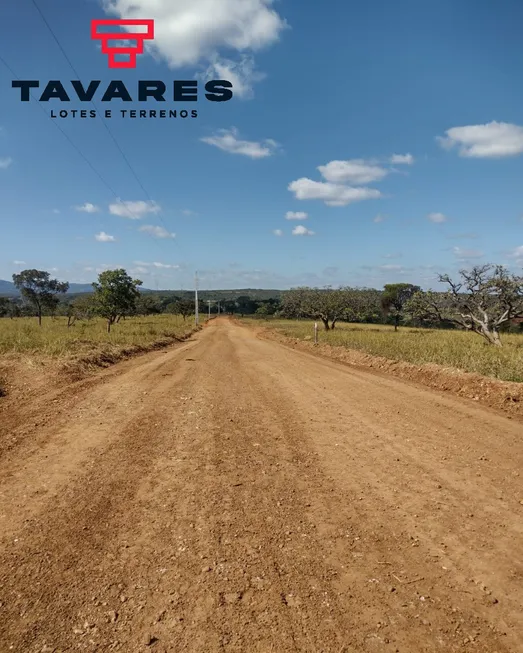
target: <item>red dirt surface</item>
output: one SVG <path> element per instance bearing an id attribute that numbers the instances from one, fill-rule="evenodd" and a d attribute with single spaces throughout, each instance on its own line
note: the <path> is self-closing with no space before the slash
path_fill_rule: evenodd
<path id="1" fill-rule="evenodd" d="M 253 327 L 260 336 L 312 354 L 321 356 L 362 369 L 368 369 L 416 382 L 434 389 L 471 399 L 519 418 L 523 420 L 523 383 L 510 382 L 484 376 L 436 364 L 417 365 L 404 361 L 393 360 L 341 346 L 333 346 L 323 343 L 314 344 L 308 340 L 303 340 L 290 337 L 270 328 L 260 327 Z"/>
<path id="2" fill-rule="evenodd" d="M 353 368 L 269 341 L 227 320 L 216 320 L 185 344 L 122 363 L 67 388 L 42 390 L 28 405 L 16 406 L 16 397 L 0 400 L 0 651 L 28 653 L 79 651 L 227 652 L 408 653 L 470 651 L 485 653 L 523 652 L 523 444 L 521 423 L 493 410 L 384 375 Z"/>

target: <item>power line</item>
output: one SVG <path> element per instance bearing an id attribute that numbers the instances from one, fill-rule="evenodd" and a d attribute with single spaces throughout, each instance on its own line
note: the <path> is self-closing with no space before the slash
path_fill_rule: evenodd
<path id="1" fill-rule="evenodd" d="M 64 136 L 75 150 L 115 198 L 119 196 L 118 195 L 110 184 L 83 153 L 80 149 L 72 140 L 67 133 L 63 130 L 58 122 L 52 121 L 52 123 Z M 0 61 L 13 76 L 16 80 L 21 81 L 21 80 L 1 55 L 0 56 Z M 30 95 L 37 105 L 43 112 L 47 118 L 51 119 L 50 116 L 34 95 L 32 91 L 30 91 Z"/>
<path id="2" fill-rule="evenodd" d="M 118 195 L 112 186 L 98 170 L 89 159 L 62 128 L 59 123 L 51 119 L 51 117 L 40 103 L 31 90 L 30 91 L 30 96 L 43 113 L 62 134 L 77 153 L 89 167 L 102 183 L 109 191 L 113 197 L 117 198 Z M 21 79 L 3 57 L 0 53 L 0 61 L 4 66 L 16 80 L 20 81 Z M 134 219 L 134 215 L 123 202 L 122 205 L 129 215 L 129 218 Z M 153 242 L 161 249 L 156 241 Z"/>
<path id="3" fill-rule="evenodd" d="M 150 202 L 153 202 L 150 195 L 144 186 L 123 150 L 111 130 L 108 124 L 99 111 L 97 106 L 93 100 L 90 101 L 97 111 L 97 115 L 100 119 L 117 149 L 121 155 L 124 161 L 144 194 Z M 70 67 L 79 80 L 80 76 L 59 40 L 56 34 L 40 8 L 36 0 L 30 0 L 38 12 L 44 23 L 48 29 L 60 50 Z"/>
<path id="4" fill-rule="evenodd" d="M 152 205 L 156 204 L 147 190 L 126 155 L 95 102 L 91 98 L 90 102 L 96 111 L 96 114 L 100 119 L 112 141 L 141 190 L 148 201 Z M 79 74 L 60 41 L 58 37 L 39 6 L 36 0 L 31 1 L 53 38 L 61 52 L 77 79 L 81 79 Z M 170 232 L 169 228 L 161 215 L 158 216 L 168 235 Z M 175 241 L 175 245 L 180 249 L 179 243 Z M 154 241 L 157 246 L 161 249 L 158 243 Z M 129 211 L 129 215 L 132 216 L 131 211 Z"/>
<path id="5" fill-rule="evenodd" d="M 111 139 L 132 175 L 150 204 L 154 204 L 152 198 L 111 130 L 107 122 L 103 117 L 95 102 L 91 98 L 90 102 L 96 110 L 96 114 L 100 119 Z M 36 0 L 31 0 L 32 3 L 54 40 L 71 69 L 79 80 L 80 78 L 79 74 L 61 43 L 59 39 Z M 100 180 L 110 191 L 116 199 L 118 195 L 107 181 L 60 126 L 56 121 L 55 125 L 66 138 L 75 150 L 88 165 Z M 0 59 L 2 62 L 15 78 L 20 80 L 4 59 Z M 169 228 L 160 214 L 159 218 L 167 233 L 170 233 Z M 125 210 L 129 213 L 129 217 L 134 218 L 133 214 L 124 203 Z M 37 100 L 38 105 L 50 119 L 49 115 Z M 30 91 L 32 99 L 35 100 L 34 94 Z M 175 241 L 176 246 L 179 248 L 179 243 Z M 154 241 L 157 246 L 159 247 L 158 243 Z"/>

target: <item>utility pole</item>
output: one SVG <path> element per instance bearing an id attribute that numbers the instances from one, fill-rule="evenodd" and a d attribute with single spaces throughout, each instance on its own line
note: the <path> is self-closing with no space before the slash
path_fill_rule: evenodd
<path id="1" fill-rule="evenodd" d="M 211 317 L 211 301 L 213 300 L 208 300 L 208 318 L 210 321 Z"/>
<path id="2" fill-rule="evenodd" d="M 198 274 L 196 271 L 195 278 L 195 323 L 197 327 L 199 324 L 199 313 L 198 292 Z"/>

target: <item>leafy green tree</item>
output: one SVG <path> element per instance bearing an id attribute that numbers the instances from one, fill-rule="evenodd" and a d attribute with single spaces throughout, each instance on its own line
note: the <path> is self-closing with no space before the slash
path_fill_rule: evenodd
<path id="1" fill-rule="evenodd" d="M 345 289 L 320 288 L 298 287 L 284 293 L 282 305 L 282 314 L 286 317 L 307 317 L 313 319 L 318 319 L 323 322 L 325 330 L 329 330 L 334 329 L 338 320 L 342 319 L 346 316 L 348 308 L 348 296 Z"/>
<path id="2" fill-rule="evenodd" d="M 11 319 L 18 318 L 23 316 L 23 307 L 18 299 L 11 299 L 8 307 L 8 311 L 7 316 Z"/>
<path id="3" fill-rule="evenodd" d="M 339 320 L 363 322 L 368 321 L 375 321 L 380 309 L 380 292 L 372 289 L 343 287 L 337 289 L 300 287 L 284 292 L 279 314 L 283 317 L 292 318 L 304 318 L 318 319 L 323 322 L 325 330 L 333 330 Z"/>
<path id="4" fill-rule="evenodd" d="M 381 297 L 382 293 L 378 290 L 366 288 L 354 288 L 346 287 L 342 289 L 345 306 L 345 311 L 343 319 L 352 322 L 376 322 L 380 321 L 381 315 Z"/>
<path id="5" fill-rule="evenodd" d="M 404 311 L 405 307 L 415 294 L 421 290 L 421 287 L 406 283 L 398 283 L 396 284 L 388 284 L 384 286 L 384 290 L 381 299 L 381 305 L 384 313 L 393 318 L 395 330 L 396 332 L 400 323 L 404 316 Z"/>
<path id="6" fill-rule="evenodd" d="M 225 300 L 220 302 L 221 306 L 221 310 L 225 313 L 229 315 L 233 315 L 235 311 L 237 306 L 236 305 L 236 301 L 228 299 L 230 300 Z"/>
<path id="7" fill-rule="evenodd" d="M 138 280 L 133 280 L 124 269 L 117 269 L 104 271 L 99 275 L 97 283 L 93 283 L 95 304 L 97 314 L 107 319 L 107 331 L 110 332 L 111 326 L 121 317 L 127 314 L 132 314 L 135 310 L 136 306 L 136 302 L 140 294 L 138 287 L 142 285 L 142 281 Z"/>
<path id="8" fill-rule="evenodd" d="M 42 314 L 44 310 L 48 310 L 52 312 L 57 308 L 59 301 L 58 295 L 66 293 L 70 285 L 66 282 L 61 282 L 56 279 L 51 279 L 49 272 L 30 269 L 21 272 L 12 276 L 14 284 L 20 292 L 23 298 L 33 306 L 37 314 L 39 325 L 42 326 Z"/>
<path id="9" fill-rule="evenodd" d="M 67 305 L 66 315 L 68 318 L 68 327 L 72 326 L 78 320 L 90 320 L 97 314 L 97 305 L 95 295 L 90 293 L 86 293 L 79 296 Z"/>
<path id="10" fill-rule="evenodd" d="M 245 314 L 252 314 L 256 311 L 257 307 L 257 303 L 249 296 L 243 296 L 238 297 L 236 301 L 236 305 L 241 316 L 244 317 Z"/>
<path id="11" fill-rule="evenodd" d="M 459 327 L 481 335 L 489 344 L 500 347 L 502 344 L 500 336 L 500 328 L 513 320 L 523 317 L 523 277 L 510 273 L 503 266 L 489 264 L 475 267 L 470 271 L 460 270 L 461 281 L 453 281 L 447 274 L 439 275 L 439 281 L 448 285 L 447 292 L 437 293 L 432 291 L 416 293 L 408 304 L 408 311 L 420 320 L 430 322 L 436 320 L 441 322 L 448 321 Z"/>
<path id="12" fill-rule="evenodd" d="M 263 302 L 257 309 L 255 314 L 263 317 L 266 317 L 270 315 L 269 310 L 269 306 L 267 302 Z"/>
<path id="13" fill-rule="evenodd" d="M 175 315 L 181 315 L 185 321 L 188 317 L 194 313 L 195 308 L 195 304 L 193 300 L 187 299 L 179 299 L 167 306 L 167 311 Z"/>
<path id="14" fill-rule="evenodd" d="M 136 308 L 135 310 L 137 315 L 147 316 L 149 315 L 158 314 L 162 312 L 162 307 L 160 302 L 158 298 L 152 295 L 146 295 L 140 292 L 140 295 L 137 299 L 136 304 Z"/>
<path id="15" fill-rule="evenodd" d="M 6 317 L 10 315 L 10 309 L 11 301 L 6 297 L 0 297 L 0 317 Z"/>

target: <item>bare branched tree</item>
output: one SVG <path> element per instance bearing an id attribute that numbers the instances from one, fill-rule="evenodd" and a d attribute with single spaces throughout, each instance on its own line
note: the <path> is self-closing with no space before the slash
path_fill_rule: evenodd
<path id="1" fill-rule="evenodd" d="M 319 288 L 300 287 L 286 291 L 283 295 L 281 313 L 284 317 L 293 318 L 309 318 L 321 320 L 326 331 L 333 330 L 339 320 L 354 321 L 361 321 L 370 316 L 379 314 L 380 292 L 370 289 L 357 289 L 346 287 L 334 289 L 329 287 Z"/>
<path id="2" fill-rule="evenodd" d="M 502 326 L 514 319 L 523 316 L 523 277 L 512 274 L 503 266 L 486 264 L 482 266 L 476 266 L 470 271 L 460 270 L 461 281 L 453 281 L 448 274 L 439 275 L 439 281 L 448 285 L 449 289 L 445 293 L 425 292 L 418 292 L 409 303 L 408 310 L 413 316 L 426 321 L 449 321 L 462 328 L 480 334 L 490 345 L 502 346 L 499 330 Z"/>

